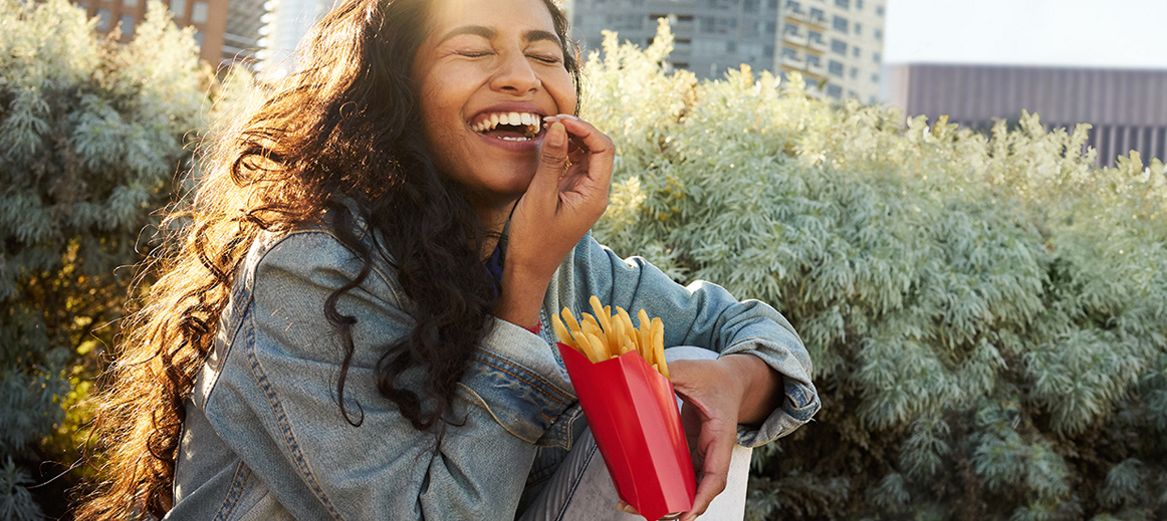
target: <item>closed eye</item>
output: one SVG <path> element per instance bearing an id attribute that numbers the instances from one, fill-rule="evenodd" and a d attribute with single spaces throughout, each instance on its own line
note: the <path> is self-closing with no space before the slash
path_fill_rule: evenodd
<path id="1" fill-rule="evenodd" d="M 486 50 L 464 50 L 455 52 L 458 55 L 471 58 L 478 58 L 488 56 L 494 54 L 492 51 Z"/>
<path id="2" fill-rule="evenodd" d="M 556 56 L 533 54 L 527 55 L 531 58 L 544 63 L 551 64 L 559 63 L 560 59 Z"/>

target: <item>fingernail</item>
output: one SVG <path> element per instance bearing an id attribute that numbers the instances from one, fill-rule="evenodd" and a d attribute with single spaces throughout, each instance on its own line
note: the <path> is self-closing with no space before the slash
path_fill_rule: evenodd
<path id="1" fill-rule="evenodd" d="M 566 142 L 566 132 L 564 126 L 560 123 L 557 122 L 551 126 L 548 131 L 547 141 L 547 145 L 555 147 L 560 147 Z"/>

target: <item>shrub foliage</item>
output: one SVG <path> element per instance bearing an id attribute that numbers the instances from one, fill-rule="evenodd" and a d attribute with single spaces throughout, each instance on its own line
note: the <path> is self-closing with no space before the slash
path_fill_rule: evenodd
<path id="1" fill-rule="evenodd" d="M 621 150 L 610 209 L 596 233 L 617 251 L 644 254 L 679 280 L 701 278 L 721 283 L 737 295 L 772 302 L 791 318 L 812 354 L 824 406 L 816 421 L 788 439 L 755 452 L 749 511 L 751 519 L 1161 519 L 1167 515 L 1167 169 L 1158 159 L 1145 166 L 1135 152 L 1110 169 L 1099 169 L 1085 144 L 1088 128 L 1046 130 L 1036 114 L 1023 114 L 1015 130 L 998 123 L 987 135 L 918 117 L 906 120 L 894 110 L 850 101 L 833 105 L 807 94 L 799 77 L 782 83 L 768 73 L 732 70 L 720 81 L 697 82 L 687 71 L 669 72 L 665 63 L 673 38 L 664 24 L 651 46 L 643 51 L 608 34 L 602 50 L 588 59 L 585 116 L 611 132 Z"/>
<path id="2" fill-rule="evenodd" d="M 0 515 L 5 519 L 38 519 L 43 513 L 32 501 L 27 484 L 44 481 L 63 468 L 38 464 L 42 460 L 73 461 L 79 426 L 87 416 L 77 405 L 103 363 L 98 355 L 115 334 L 109 323 L 120 316 L 132 273 L 127 266 L 141 259 L 134 248 L 149 246 L 141 235 L 153 212 L 169 199 L 175 171 L 189 156 L 186 133 L 203 127 L 209 105 L 207 74 L 200 67 L 192 33 L 176 29 L 161 3 L 152 2 L 131 43 L 119 44 L 99 36 L 83 11 L 63 0 L 42 2 L 0 1 L 0 236 L 4 250 L 0 262 Z M 55 501 L 49 511 L 59 510 L 63 502 Z"/>

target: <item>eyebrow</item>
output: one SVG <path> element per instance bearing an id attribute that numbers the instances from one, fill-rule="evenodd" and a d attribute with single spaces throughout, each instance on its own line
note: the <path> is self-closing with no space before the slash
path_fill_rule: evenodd
<path id="1" fill-rule="evenodd" d="M 439 40 L 439 44 L 447 40 L 456 36 L 467 34 L 480 36 L 487 39 L 493 39 L 498 33 L 493 29 L 488 27 L 477 25 L 465 25 L 453 29 L 448 32 Z M 529 30 L 523 33 L 523 39 L 529 42 L 544 40 L 550 41 L 558 45 L 562 46 L 560 39 L 554 33 L 543 30 Z"/>

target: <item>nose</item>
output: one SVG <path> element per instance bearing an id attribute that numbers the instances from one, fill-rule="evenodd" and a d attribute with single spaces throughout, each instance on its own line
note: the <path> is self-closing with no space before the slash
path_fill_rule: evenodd
<path id="1" fill-rule="evenodd" d="M 519 49 L 514 52 L 508 52 L 499 62 L 499 66 L 491 82 L 491 87 L 495 90 L 518 95 L 523 95 L 535 92 L 538 88 L 541 82 L 526 55 Z"/>

